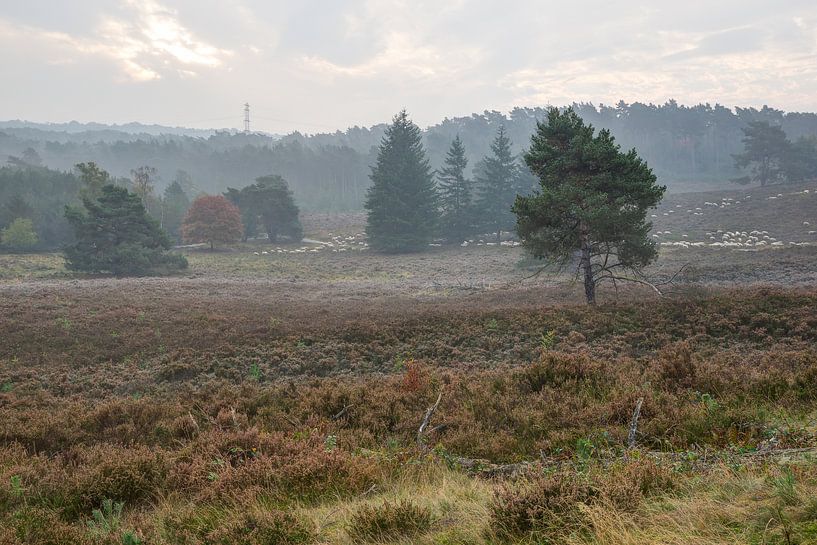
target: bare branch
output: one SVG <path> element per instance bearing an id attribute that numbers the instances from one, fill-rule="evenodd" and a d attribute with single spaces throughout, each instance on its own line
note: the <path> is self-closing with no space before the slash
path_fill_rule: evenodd
<path id="1" fill-rule="evenodd" d="M 430 421 L 440 402 L 443 393 L 441 388 L 435 403 L 427 409 L 425 415 L 417 433 L 417 446 L 426 451 L 428 447 L 425 444 L 423 435 L 430 422 Z"/>
<path id="2" fill-rule="evenodd" d="M 642 397 L 637 400 L 636 406 L 634 411 L 629 429 L 628 438 L 628 448 L 633 449 L 636 445 L 636 438 L 638 422 L 640 415 L 642 405 L 644 400 Z"/>

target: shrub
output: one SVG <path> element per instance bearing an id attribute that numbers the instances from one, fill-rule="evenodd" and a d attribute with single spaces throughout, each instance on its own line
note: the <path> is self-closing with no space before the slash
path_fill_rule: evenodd
<path id="1" fill-rule="evenodd" d="M 294 515 L 275 509 L 253 510 L 247 511 L 245 506 L 239 506 L 233 511 L 213 505 L 206 505 L 202 507 L 191 506 L 181 509 L 173 510 L 162 522 L 163 535 L 168 542 L 180 545 L 191 545 L 201 543 L 216 545 L 285 545 L 308 544 L 315 540 L 315 532 Z"/>
<path id="2" fill-rule="evenodd" d="M 427 507 L 419 506 L 408 500 L 401 500 L 395 503 L 386 502 L 377 506 L 365 505 L 357 509 L 349 521 L 347 532 L 354 541 L 374 541 L 391 540 L 423 533 L 429 530 L 433 521 L 431 511 Z"/>
<path id="3" fill-rule="evenodd" d="M 491 515 L 490 526 L 494 534 L 501 539 L 514 539 L 530 535 L 548 541 L 583 527 L 587 523 L 580 505 L 603 503 L 621 511 L 635 511 L 646 497 L 672 489 L 674 485 L 670 471 L 650 460 L 642 459 L 609 468 L 593 468 L 587 473 L 564 470 L 549 474 L 537 475 L 522 483 L 505 485 L 499 489 L 490 507 Z"/>
<path id="4" fill-rule="evenodd" d="M 55 511 L 41 508 L 27 507 L 9 516 L 4 519 L 0 518 L 0 543 L 10 543 L 45 545 L 90 545 L 94 542 L 81 527 L 68 524 L 60 519 Z"/>
<path id="5" fill-rule="evenodd" d="M 38 244 L 39 240 L 31 219 L 25 218 L 17 218 L 7 227 L 0 232 L 0 245 L 10 250 L 29 250 L 33 248 Z"/>

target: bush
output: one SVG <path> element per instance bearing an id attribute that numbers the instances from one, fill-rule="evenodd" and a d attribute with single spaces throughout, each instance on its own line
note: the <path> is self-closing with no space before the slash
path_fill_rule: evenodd
<path id="1" fill-rule="evenodd" d="M 246 507 L 238 507 L 239 513 L 211 505 L 202 507 L 190 507 L 180 510 L 175 510 L 165 518 L 162 525 L 164 537 L 168 542 L 180 545 L 191 545 L 201 543 L 216 545 L 291 545 L 312 543 L 315 539 L 315 532 L 307 527 L 301 520 L 290 514 L 279 510 L 245 511 Z"/>
<path id="2" fill-rule="evenodd" d="M 39 240 L 34 228 L 32 220 L 25 218 L 17 218 L 7 227 L 0 232 L 0 244 L 5 248 L 11 250 L 29 250 L 37 246 Z"/>
<path id="3" fill-rule="evenodd" d="M 402 537 L 411 536 L 423 533 L 429 530 L 433 521 L 431 511 L 426 507 L 419 506 L 407 500 L 401 500 L 395 503 L 385 502 L 381 505 L 375 506 L 366 505 L 359 508 L 352 516 L 346 531 L 354 541 L 371 541 L 394 540 Z"/>
<path id="4" fill-rule="evenodd" d="M 0 543 L 10 543 L 45 545 L 89 545 L 93 542 L 82 528 L 65 523 L 61 520 L 55 511 L 40 508 L 28 507 L 0 520 Z"/>

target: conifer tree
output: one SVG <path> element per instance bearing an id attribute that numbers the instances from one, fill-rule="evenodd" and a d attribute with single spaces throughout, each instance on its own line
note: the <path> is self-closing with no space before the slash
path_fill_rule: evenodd
<path id="1" fill-rule="evenodd" d="M 422 250 L 432 241 L 439 223 L 438 198 L 430 168 L 421 139 L 421 130 L 408 117 L 404 109 L 395 116 L 392 123 L 387 129 L 379 149 L 377 160 L 370 176 L 373 185 L 368 190 L 365 206 L 368 212 L 366 231 L 371 249 L 382 252 L 402 252 Z"/>
<path id="2" fill-rule="evenodd" d="M 511 150 L 512 143 L 506 134 L 504 126 L 500 126 L 491 147 L 492 155 L 485 157 L 481 162 L 477 170 L 477 183 L 479 187 L 479 198 L 477 204 L 477 208 L 482 219 L 481 225 L 485 228 L 497 234 L 497 241 L 501 241 L 501 231 L 513 230 L 515 219 L 511 209 L 515 199 L 519 182 L 519 168 L 517 161 Z"/>
<path id="3" fill-rule="evenodd" d="M 578 273 L 583 276 L 585 295 L 588 303 L 595 304 L 596 286 L 602 282 L 632 281 L 644 283 L 639 271 L 657 257 L 656 245 L 647 237 L 652 225 L 646 220 L 647 211 L 658 204 L 667 188 L 656 184 L 656 176 L 634 150 L 624 153 L 607 130 L 601 130 L 596 136 L 592 125 L 586 125 L 571 108 L 562 113 L 554 108 L 549 111 L 547 123 L 539 123 L 524 158 L 529 168 L 539 179 L 539 191 L 530 196 L 517 197 L 513 210 L 517 216 L 517 231 L 527 249 L 536 257 L 549 259 L 565 265 L 579 255 Z"/>
<path id="4" fill-rule="evenodd" d="M 453 141 L 446 157 L 444 165 L 437 173 L 441 209 L 442 213 L 441 220 L 442 233 L 447 239 L 459 242 L 473 232 L 474 213 L 473 209 L 471 180 L 466 178 L 464 172 L 468 162 L 463 144 L 458 134 Z"/>
<path id="5" fill-rule="evenodd" d="M 175 180 L 165 189 L 161 203 L 162 207 L 161 213 L 162 221 L 162 226 L 174 241 L 179 241 L 181 238 L 181 228 L 183 220 L 189 208 L 191 203 L 189 198 L 178 180 Z"/>
<path id="6" fill-rule="evenodd" d="M 293 195 L 286 181 L 279 175 L 268 175 L 256 179 L 256 183 L 245 187 L 240 190 L 229 188 L 223 195 L 240 209 L 244 228 L 244 237 L 254 236 L 257 232 L 257 227 L 259 223 L 264 226 L 270 242 L 276 242 L 279 236 L 285 236 L 294 241 L 300 241 L 303 236 L 303 231 L 299 216 L 299 209 L 295 203 Z"/>
<path id="7" fill-rule="evenodd" d="M 101 189 L 99 197 L 94 200 L 87 197 L 83 198 L 84 210 L 76 207 L 66 207 L 66 218 L 75 230 L 76 243 L 66 248 L 65 254 L 68 269 L 98 273 L 111 273 L 118 276 L 151 274 L 185 268 L 188 264 L 183 256 L 168 253 L 170 242 L 166 234 L 155 220 L 148 216 L 139 196 L 121 187 L 106 185 Z"/>

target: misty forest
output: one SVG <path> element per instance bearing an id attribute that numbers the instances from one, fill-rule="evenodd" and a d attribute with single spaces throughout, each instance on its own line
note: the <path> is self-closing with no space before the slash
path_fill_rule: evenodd
<path id="1" fill-rule="evenodd" d="M 456 545 L 817 544 L 817 81 L 809 64 L 817 51 L 817 11 L 807 3 L 784 1 L 775 11 L 728 1 L 703 22 L 695 7 L 656 2 L 654 12 L 624 3 L 602 22 L 585 1 L 581 21 L 563 7 L 550 5 L 560 24 L 532 26 L 495 6 L 383 3 L 390 9 L 322 6 L 308 17 L 284 2 L 275 15 L 253 0 L 233 11 L 176 1 L 95 3 L 82 0 L 70 9 L 54 3 L 0 7 L 0 43 L 17 51 L 0 70 L 0 194 L 0 545 L 311 545 L 392 544 Z M 207 104 L 245 106 L 222 127 L 186 122 L 172 108 Z M 546 57 L 496 44 L 505 29 Z M 256 100 L 294 119 L 252 117 Z M 267 92 L 245 102 L 235 82 Z M 395 13 L 418 34 L 412 38 L 394 26 Z M 225 35 L 240 26 L 243 46 Z M 632 21 L 653 21 L 650 32 Z"/>

